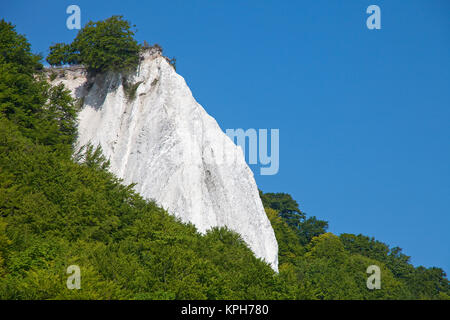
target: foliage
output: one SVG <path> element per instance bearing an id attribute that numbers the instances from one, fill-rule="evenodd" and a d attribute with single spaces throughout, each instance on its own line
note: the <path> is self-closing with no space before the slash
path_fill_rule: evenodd
<path id="1" fill-rule="evenodd" d="M 193 225 L 182 223 L 151 201 L 146 201 L 133 191 L 133 185 L 125 185 L 108 171 L 109 163 L 100 148 L 89 144 L 74 152 L 72 147 L 76 134 L 74 102 L 62 86 L 50 87 L 39 73 L 38 59 L 31 52 L 25 38 L 14 31 L 14 27 L 2 20 L 0 24 L 0 219 L 0 299 L 450 299 L 450 288 L 445 273 L 439 268 L 413 267 L 400 248 L 392 248 L 371 238 L 346 234 L 338 236 L 326 232 L 327 223 L 305 215 L 299 210 L 297 202 L 288 194 L 260 194 L 279 244 L 279 274 L 274 273 L 267 263 L 256 258 L 239 235 L 225 228 L 214 228 L 203 235 L 198 233 Z M 373 264 L 380 266 L 382 273 L 382 289 L 371 291 L 366 288 L 366 267 Z M 81 290 L 68 290 L 66 268 L 71 265 L 78 265 L 82 271 Z"/>
<path id="2" fill-rule="evenodd" d="M 139 53 L 141 48 L 134 38 L 134 31 L 132 31 L 130 23 L 121 16 L 113 16 L 103 21 L 88 22 L 79 32 L 74 40 L 71 44 L 58 43 L 50 47 L 50 53 L 47 58 L 48 63 L 56 66 L 66 64 L 82 64 L 92 73 L 111 71 L 126 71 L 134 69 L 137 65 L 139 61 Z"/>
<path id="3" fill-rule="evenodd" d="M 68 91 L 62 85 L 51 87 L 47 82 L 42 74 L 35 72 L 41 68 L 38 58 L 30 52 L 29 46 L 24 37 L 15 33 L 14 26 L 1 20 L 0 27 L 1 48 L 7 48 L 11 50 L 1 49 L 0 62 L 0 114 L 18 125 L 19 130 L 27 137 L 42 144 L 51 145 L 55 149 L 70 146 L 76 138 L 76 110 Z"/>
<path id="4" fill-rule="evenodd" d="M 346 249 L 353 254 L 358 254 L 373 259 L 375 259 L 385 264 L 392 274 L 406 284 L 409 289 L 408 298 L 413 299 L 440 299 L 448 296 L 450 291 L 450 284 L 446 278 L 446 274 L 442 269 L 434 267 L 428 269 L 421 266 L 415 268 L 410 262 L 410 257 L 402 253 L 402 249 L 398 247 L 391 248 L 385 244 L 372 238 L 363 235 L 343 234 L 339 236 Z"/>
<path id="5" fill-rule="evenodd" d="M 324 232 L 328 224 L 313 217 L 309 218 L 299 210 L 297 202 L 288 194 L 266 194 L 259 192 L 265 208 L 275 232 L 279 247 L 280 277 L 285 285 L 280 289 L 288 298 L 303 299 L 450 299 L 450 284 L 443 270 L 439 268 L 425 268 L 420 266 L 416 268 L 409 262 L 411 258 L 402 253 L 402 249 L 397 247 L 392 248 L 381 242 L 363 235 L 343 234 L 339 236 Z M 376 265 L 381 268 L 382 280 L 382 290 L 368 290 L 366 286 L 367 275 L 366 270 L 369 265 Z"/>
<path id="6" fill-rule="evenodd" d="M 313 216 L 306 219 L 306 215 L 299 209 L 298 204 L 289 194 L 283 193 L 264 193 L 260 190 L 260 196 L 262 200 L 264 207 L 276 210 L 283 221 L 296 232 L 298 236 L 298 240 L 301 245 L 305 245 L 309 243 L 313 237 L 315 237 L 325 233 L 328 228 L 328 222 L 320 220 Z"/>
<path id="7" fill-rule="evenodd" d="M 42 58 L 38 55 L 32 54 L 30 50 L 30 45 L 25 37 L 16 33 L 15 28 L 12 24 L 2 19 L 0 22 L 0 57 L 2 57 L 4 62 L 10 62 L 14 61 L 19 73 L 32 73 L 43 68 L 39 61 Z"/>
<path id="8" fill-rule="evenodd" d="M 78 63 L 79 59 L 78 55 L 76 54 L 76 50 L 70 45 L 62 43 L 57 43 L 49 48 L 50 52 L 46 59 L 49 64 L 53 66 L 59 66 L 67 64 L 74 64 Z"/>

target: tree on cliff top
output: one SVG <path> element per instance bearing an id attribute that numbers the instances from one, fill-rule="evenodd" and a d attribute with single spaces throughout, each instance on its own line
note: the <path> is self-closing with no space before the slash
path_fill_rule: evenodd
<path id="1" fill-rule="evenodd" d="M 139 61 L 139 54 L 141 47 L 134 38 L 134 32 L 131 28 L 130 23 L 121 16 L 113 16 L 103 21 L 89 22 L 80 30 L 72 43 L 68 44 L 58 43 L 50 47 L 50 53 L 46 59 L 48 63 L 52 65 L 75 64 L 83 64 L 90 72 L 121 71 L 131 70 L 136 67 Z"/>

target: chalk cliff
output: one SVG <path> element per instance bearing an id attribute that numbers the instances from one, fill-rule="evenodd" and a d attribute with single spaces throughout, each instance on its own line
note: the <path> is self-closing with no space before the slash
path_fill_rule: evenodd
<path id="1" fill-rule="evenodd" d="M 246 163 L 241 148 L 235 145 L 221 129 L 215 120 L 195 100 L 185 81 L 158 51 L 148 50 L 143 56 L 136 74 L 124 76 L 117 73 L 108 73 L 88 80 L 82 68 L 68 68 L 52 83 L 64 83 L 82 103 L 82 109 L 79 114 L 79 146 L 86 144 L 101 145 L 105 156 L 110 159 L 112 171 L 126 183 L 136 183 L 136 191 L 146 198 L 155 200 L 158 204 L 183 221 L 193 223 L 201 233 L 215 226 L 225 226 L 240 234 L 256 256 L 267 261 L 274 270 L 278 270 L 278 245 L 272 228 L 263 208 L 252 172 Z"/>

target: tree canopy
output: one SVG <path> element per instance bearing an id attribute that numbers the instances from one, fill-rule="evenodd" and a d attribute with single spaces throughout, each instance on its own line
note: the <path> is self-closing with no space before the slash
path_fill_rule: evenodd
<path id="1" fill-rule="evenodd" d="M 260 194 L 264 207 L 273 209 L 278 212 L 279 215 L 287 225 L 295 230 L 298 236 L 299 244 L 305 245 L 309 243 L 313 237 L 315 237 L 325 233 L 328 228 L 328 222 L 320 220 L 313 216 L 313 217 L 306 218 L 306 214 L 301 211 L 297 202 L 289 194 L 283 193 L 264 193 L 260 191 Z"/>
<path id="2" fill-rule="evenodd" d="M 44 74 L 35 72 L 43 69 L 39 56 L 30 53 L 30 46 L 25 37 L 16 33 L 13 25 L 1 19 L 0 27 L 0 114 L 18 125 L 19 130 L 26 136 L 40 143 L 54 147 L 70 146 L 76 139 L 76 109 L 71 97 L 63 85 L 51 87 L 45 79 Z"/>
<path id="3" fill-rule="evenodd" d="M 121 71 L 129 70 L 136 67 L 139 61 L 139 54 L 141 47 L 134 38 L 134 32 L 129 22 L 121 16 L 113 16 L 103 21 L 88 22 L 78 33 L 74 41 L 70 44 L 58 43 L 50 47 L 50 52 L 46 59 L 49 64 L 56 66 L 67 64 L 83 64 L 90 72 Z"/>

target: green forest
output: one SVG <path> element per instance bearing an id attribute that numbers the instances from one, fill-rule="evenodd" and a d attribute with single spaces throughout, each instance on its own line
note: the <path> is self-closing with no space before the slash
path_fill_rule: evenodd
<path id="1" fill-rule="evenodd" d="M 101 149 L 88 145 L 79 152 L 74 152 L 73 144 L 77 137 L 76 120 L 78 106 L 63 86 L 50 87 L 39 55 L 33 54 L 26 38 L 16 32 L 14 25 L 1 19 L 0 31 L 0 299 L 337 299 L 450 299 L 450 284 L 443 270 L 439 268 L 414 267 L 401 249 L 362 235 L 346 234 L 337 235 L 327 232 L 329 223 L 303 213 L 294 199 L 286 193 L 260 193 L 268 217 L 274 229 L 279 246 L 279 273 L 275 273 L 268 264 L 256 258 L 238 234 L 224 228 L 214 228 L 202 236 L 191 224 L 182 223 L 152 202 L 144 199 L 133 191 L 133 185 L 125 185 L 108 170 L 109 162 L 103 157 Z M 85 50 L 86 36 L 94 34 L 97 26 L 105 29 L 105 24 L 93 23 L 81 31 L 74 45 L 58 45 L 51 48 L 50 61 L 57 65 L 75 61 L 88 63 L 95 72 L 128 68 L 135 63 L 136 46 L 129 31 L 129 24 L 124 25 L 121 19 L 112 19 L 110 23 L 120 23 L 118 36 L 124 45 L 131 45 L 130 56 L 107 59 L 111 52 L 93 56 L 102 46 Z M 381 267 L 381 289 L 369 290 L 366 285 L 368 275 L 366 270 L 371 264 Z M 69 290 L 66 285 L 69 265 L 78 265 L 81 270 L 81 290 Z M 98 63 L 98 59 L 114 63 L 114 67 Z M 107 39 L 107 48 L 112 48 L 113 40 Z"/>

